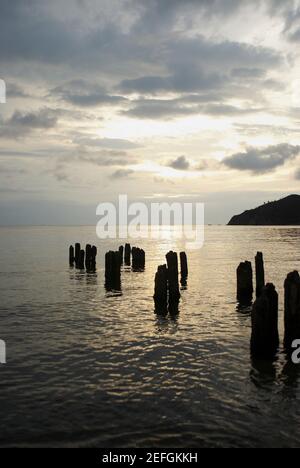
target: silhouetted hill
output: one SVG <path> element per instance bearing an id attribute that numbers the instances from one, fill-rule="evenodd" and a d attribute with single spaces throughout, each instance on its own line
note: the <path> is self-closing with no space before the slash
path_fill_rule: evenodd
<path id="1" fill-rule="evenodd" d="M 248 210 L 241 214 L 233 217 L 227 225 L 300 225 L 300 195 L 291 195 L 278 201 L 266 203 L 256 209 Z"/>

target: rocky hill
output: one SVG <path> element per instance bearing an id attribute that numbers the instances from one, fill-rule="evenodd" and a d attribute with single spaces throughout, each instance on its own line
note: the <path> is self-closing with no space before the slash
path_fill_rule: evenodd
<path id="1" fill-rule="evenodd" d="M 227 225 L 300 225 L 300 195 L 291 195 L 278 201 L 269 202 L 255 209 L 245 211 L 244 213 L 234 216 Z"/>

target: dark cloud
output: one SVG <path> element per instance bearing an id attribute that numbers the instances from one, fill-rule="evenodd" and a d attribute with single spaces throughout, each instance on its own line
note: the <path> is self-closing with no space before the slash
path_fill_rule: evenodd
<path id="1" fill-rule="evenodd" d="M 205 114 L 218 117 L 229 116 L 239 116 L 239 115 L 263 112 L 266 109 L 262 108 L 254 108 L 248 107 L 242 108 L 226 104 L 209 104 L 211 105 L 203 106 L 202 109 L 202 113 Z"/>
<path id="2" fill-rule="evenodd" d="M 200 113 L 198 106 L 189 106 L 183 105 L 180 101 L 176 100 L 160 99 L 142 99 L 140 100 L 133 101 L 131 108 L 122 112 L 122 114 L 130 117 L 144 119 L 159 119 L 164 118 L 171 119 L 189 115 L 194 114 Z"/>
<path id="3" fill-rule="evenodd" d="M 80 162 L 92 164 L 96 166 L 104 167 L 121 166 L 125 166 L 133 164 L 137 162 L 131 155 L 124 151 L 103 150 L 96 153 L 84 152 L 79 153 L 76 158 Z M 73 158 L 70 158 L 68 162 L 72 162 Z"/>
<path id="4" fill-rule="evenodd" d="M 138 147 L 142 146 L 129 140 L 122 139 L 100 138 L 92 138 L 85 136 L 81 136 L 73 139 L 73 143 L 83 146 L 93 148 L 97 147 L 102 148 L 106 148 L 123 150 L 140 148 Z"/>
<path id="5" fill-rule="evenodd" d="M 134 174 L 134 171 L 129 169 L 128 170 L 124 169 L 119 169 L 117 170 L 111 174 L 110 178 L 113 179 L 124 179 L 128 178 Z"/>
<path id="6" fill-rule="evenodd" d="M 256 174 L 262 174 L 270 172 L 283 165 L 288 161 L 296 158 L 300 152 L 300 146 L 294 146 L 287 144 L 279 144 L 281 145 L 271 146 L 263 149 L 249 148 L 244 152 L 235 154 L 223 160 L 223 162 L 228 168 L 235 169 L 242 171 L 250 171 Z"/>
<path id="7" fill-rule="evenodd" d="M 13 98 L 29 98 L 30 96 L 22 87 L 15 83 L 8 82 L 7 85 L 7 95 L 8 99 Z"/>
<path id="8" fill-rule="evenodd" d="M 197 71 L 193 65 L 191 69 L 186 69 L 183 74 L 183 70 L 178 70 L 172 75 L 166 77 L 152 76 L 147 76 L 136 79 L 128 80 L 123 80 L 120 85 L 120 89 L 125 93 L 153 94 L 160 92 L 191 92 L 212 89 L 216 89 L 222 86 L 227 79 L 227 78 L 216 73 L 205 74 L 198 67 Z"/>
<path id="9" fill-rule="evenodd" d="M 251 78 L 263 78 L 266 74 L 266 70 L 259 68 L 249 68 L 243 67 L 245 68 L 236 68 L 231 71 L 231 76 L 234 78 L 241 78 L 246 79 Z"/>
<path id="10" fill-rule="evenodd" d="M 246 44 L 226 41 L 222 42 L 211 42 L 201 36 L 189 39 L 170 36 L 169 40 L 164 45 L 164 52 L 162 56 L 164 66 L 166 70 L 166 76 L 150 75 L 121 81 L 120 90 L 124 93 L 155 94 L 162 92 L 177 92 L 188 93 L 222 89 L 231 84 L 230 76 L 233 72 L 236 78 L 244 78 L 247 72 L 247 78 L 256 79 L 265 75 L 266 69 L 277 67 L 281 62 L 281 56 L 272 50 L 267 48 L 250 46 Z"/>
<path id="11" fill-rule="evenodd" d="M 6 138 L 17 138 L 25 135 L 30 133 L 35 130 L 47 130 L 55 127 L 57 123 L 58 119 L 57 114 L 55 110 L 45 108 L 37 111 L 25 112 L 17 111 L 8 119 L 3 121 L 0 130 L 0 136 Z"/>
<path id="12" fill-rule="evenodd" d="M 169 162 L 168 166 L 174 169 L 178 170 L 182 170 L 184 171 L 189 169 L 190 167 L 190 163 L 185 156 L 181 156 L 176 159 L 172 161 Z"/>
<path id="13" fill-rule="evenodd" d="M 121 111 L 122 114 L 134 118 L 155 120 L 156 119 L 173 119 L 191 115 L 200 114 L 214 116 L 214 117 L 235 116 L 243 115 L 261 112 L 265 110 L 264 108 L 252 107 L 248 105 L 243 108 L 223 103 L 214 102 L 206 104 L 201 104 L 202 96 L 188 96 L 187 99 L 183 97 L 176 99 L 147 99 L 133 100 L 131 109 Z"/>
<path id="14" fill-rule="evenodd" d="M 58 76 L 72 76 L 72 79 L 52 89 L 52 96 L 77 107 L 86 108 L 101 106 L 122 106 L 125 115 L 143 118 L 170 118 L 202 112 L 215 115 L 217 108 L 199 109 L 185 104 L 161 102 L 134 102 L 128 110 L 128 95 L 137 93 L 145 97 L 158 94 L 175 93 L 183 96 L 187 94 L 218 95 L 221 115 L 234 114 L 234 109 L 221 101 L 247 94 L 253 101 L 260 91 L 271 86 L 271 82 L 264 82 L 268 72 L 282 66 L 282 55 L 273 49 L 233 41 L 208 39 L 203 36 L 188 36 L 189 26 L 182 20 L 188 15 L 190 20 L 197 17 L 195 13 L 208 16 L 226 16 L 237 12 L 242 6 L 239 0 L 158 0 L 126 1 L 126 9 L 123 2 L 114 1 L 113 6 L 102 2 L 89 2 L 88 6 L 80 7 L 80 2 L 74 2 L 68 11 L 59 11 L 58 3 L 54 2 L 52 6 L 34 0 L 10 2 L 3 0 L 1 7 L 0 28 L 0 58 L 6 64 L 18 64 L 30 66 L 36 62 L 35 77 L 40 73 L 53 78 L 54 74 Z M 74 78 L 93 75 L 98 72 L 104 85 Z M 174 27 L 178 18 L 181 22 L 181 28 Z M 82 14 L 86 9 L 89 20 Z"/>
<path id="15" fill-rule="evenodd" d="M 126 101 L 127 99 L 121 96 L 113 95 L 108 94 L 104 87 L 82 80 L 73 80 L 55 88 L 52 90 L 51 94 L 57 96 L 66 102 L 70 103 L 77 106 L 84 107 L 90 107 L 110 105 L 118 105 Z"/>
<path id="16" fill-rule="evenodd" d="M 293 6 L 289 6 L 289 8 L 286 13 L 286 19 L 284 31 L 283 31 L 287 38 L 292 42 L 299 42 L 300 40 L 300 6 L 297 7 L 299 8 L 293 8 Z M 290 2 L 285 2 L 288 3 Z"/>

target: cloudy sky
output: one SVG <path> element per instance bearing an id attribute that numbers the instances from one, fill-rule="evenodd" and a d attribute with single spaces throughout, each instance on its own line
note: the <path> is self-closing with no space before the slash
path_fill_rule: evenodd
<path id="1" fill-rule="evenodd" d="M 300 1 L 285 0 L 138 0 L 1 0 L 0 31 L 0 78 L 6 81 L 8 103 L 0 105 L 0 202 L 1 224 L 30 223 L 94 223 L 96 206 L 102 201 L 115 201 L 119 193 L 126 193 L 132 201 L 164 200 L 201 201 L 206 202 L 206 223 L 226 223 L 232 215 L 266 201 L 300 191 Z"/>

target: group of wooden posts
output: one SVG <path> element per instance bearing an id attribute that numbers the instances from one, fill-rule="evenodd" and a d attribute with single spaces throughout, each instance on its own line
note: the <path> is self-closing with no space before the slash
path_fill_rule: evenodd
<path id="1" fill-rule="evenodd" d="M 131 244 L 126 244 L 124 249 L 124 246 L 120 246 L 118 251 L 110 251 L 106 253 L 105 258 L 105 281 L 106 289 L 120 291 L 121 289 L 121 267 L 124 263 L 126 266 L 132 266 L 132 270 L 138 272 L 144 271 L 145 267 L 145 250 L 135 247 L 131 248 Z"/>
<path id="2" fill-rule="evenodd" d="M 177 253 L 170 251 L 166 256 L 167 264 L 158 267 L 155 277 L 155 284 L 154 299 L 156 312 L 162 314 L 178 312 L 178 308 L 180 297 L 178 257 Z M 141 272 L 145 270 L 145 250 L 135 247 L 133 247 L 128 243 L 124 246 L 120 246 L 118 251 L 110 251 L 105 254 L 105 286 L 107 290 L 112 291 L 121 291 L 121 269 L 122 265 L 129 267 L 131 266 L 133 271 L 137 272 Z M 81 270 L 85 269 L 90 272 L 96 271 L 96 264 L 97 248 L 88 244 L 85 250 L 81 249 L 80 243 L 75 243 L 75 248 L 70 245 L 69 252 L 69 262 L 71 266 Z M 188 267 L 187 256 L 185 252 L 180 252 L 181 279 L 181 284 L 184 288 L 187 284 L 188 272 Z"/>
<path id="3" fill-rule="evenodd" d="M 81 249 L 80 243 L 75 243 L 75 250 L 73 244 L 69 249 L 69 262 L 71 267 L 75 267 L 78 269 L 83 270 L 85 269 L 90 272 L 96 272 L 96 267 L 97 247 L 87 244 L 85 250 Z"/>
<path id="4" fill-rule="evenodd" d="M 263 254 L 259 251 L 255 258 L 256 284 L 256 300 L 253 305 L 252 310 L 252 319 L 251 352 L 253 357 L 258 358 L 272 359 L 278 351 L 280 342 L 278 328 L 278 294 L 274 285 L 270 283 L 266 284 L 265 279 Z M 292 345 L 293 341 L 300 338 L 300 277 L 298 272 L 295 271 L 288 274 L 284 284 L 284 324 L 285 328 L 284 339 L 284 348 L 289 355 L 292 351 Z M 237 300 L 242 305 L 251 305 L 254 291 L 253 282 L 253 272 L 251 262 L 246 261 L 238 266 L 237 271 Z"/>
<path id="5" fill-rule="evenodd" d="M 266 284 L 265 278 L 263 254 L 259 251 L 255 258 L 256 288 L 256 299 L 252 308 L 252 319 L 251 352 L 255 358 L 273 358 L 276 354 L 280 344 L 278 328 L 278 294 L 275 287 L 271 282 Z M 156 312 L 160 314 L 177 313 L 181 294 L 180 295 L 178 257 L 177 253 L 170 251 L 166 256 L 166 264 L 159 266 L 155 278 L 154 302 Z M 108 251 L 105 256 L 105 285 L 108 290 L 121 291 L 121 265 L 131 266 L 133 271 L 145 271 L 145 250 L 135 247 L 131 248 L 130 243 L 120 247 L 118 251 Z M 292 352 L 291 346 L 294 340 L 300 339 L 300 275 L 295 271 L 288 274 L 284 284 L 285 297 L 284 302 L 284 324 L 285 328 L 284 341 L 284 346 L 287 352 Z M 241 306 L 248 306 L 252 304 L 254 290 L 253 279 L 253 271 L 251 261 L 241 262 L 237 269 L 237 299 Z M 69 260 L 70 266 L 90 272 L 96 272 L 97 247 L 87 244 L 84 251 L 80 244 L 76 242 L 75 247 L 69 246 Z M 188 274 L 188 266 L 186 253 L 181 251 L 180 256 L 181 285 L 186 286 Z"/>
<path id="6" fill-rule="evenodd" d="M 168 310 L 171 314 L 178 312 L 178 307 L 181 295 L 180 292 L 179 279 L 178 256 L 176 252 L 170 251 L 166 256 L 167 264 L 159 266 L 155 278 L 155 288 L 154 295 L 155 309 L 158 314 L 167 314 Z M 181 274 L 181 284 L 185 287 L 188 275 L 188 270 L 187 257 L 185 252 L 180 252 Z"/>

